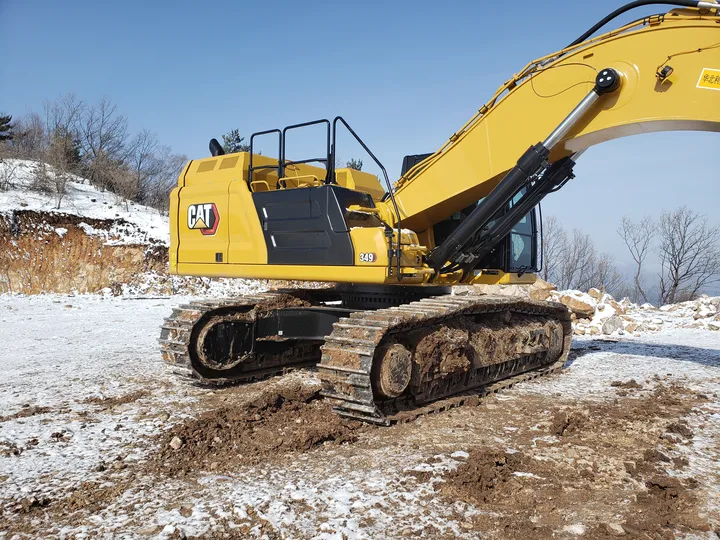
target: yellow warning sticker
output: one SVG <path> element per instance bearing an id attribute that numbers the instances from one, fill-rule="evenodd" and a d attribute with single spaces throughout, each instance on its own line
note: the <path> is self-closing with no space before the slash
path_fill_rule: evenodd
<path id="1" fill-rule="evenodd" d="M 707 68 L 703 68 L 700 77 L 696 86 L 700 88 L 716 90 L 720 90 L 720 69 Z"/>

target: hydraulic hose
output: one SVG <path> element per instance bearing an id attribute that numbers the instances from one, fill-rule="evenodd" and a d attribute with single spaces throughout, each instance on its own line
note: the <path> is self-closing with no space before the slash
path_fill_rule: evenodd
<path id="1" fill-rule="evenodd" d="M 720 8 L 720 5 L 696 0 L 637 0 L 617 9 L 601 20 L 578 38 L 566 47 L 572 47 L 584 41 L 609 22 L 622 14 L 633 9 L 647 5 L 655 5 L 660 4 L 696 8 Z"/>

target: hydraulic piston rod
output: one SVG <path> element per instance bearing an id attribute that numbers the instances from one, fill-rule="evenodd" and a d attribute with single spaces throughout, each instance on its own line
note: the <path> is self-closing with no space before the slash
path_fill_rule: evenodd
<path id="1" fill-rule="evenodd" d="M 622 75 L 612 68 L 605 68 L 598 73 L 594 87 L 545 140 L 529 148 L 520 158 L 517 163 L 489 195 L 481 201 L 471 213 L 428 257 L 428 264 L 437 272 L 460 252 L 469 240 L 490 221 L 497 211 L 506 206 L 531 177 L 535 176 L 547 166 L 546 160 L 554 146 L 559 143 L 562 139 L 592 107 L 602 95 L 615 91 L 620 85 Z"/>

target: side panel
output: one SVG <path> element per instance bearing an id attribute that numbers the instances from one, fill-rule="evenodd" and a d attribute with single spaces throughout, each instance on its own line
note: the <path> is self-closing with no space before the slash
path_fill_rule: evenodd
<path id="1" fill-rule="evenodd" d="M 267 248 L 267 262 L 271 265 L 353 265 L 355 260 L 353 246 L 345 219 L 348 205 L 375 206 L 369 195 L 335 186 L 326 185 L 320 187 L 293 189 L 254 193 L 252 196 L 262 228 Z"/>
<path id="2" fill-rule="evenodd" d="M 255 207 L 252 195 L 245 180 L 239 178 L 232 181 L 229 187 L 229 223 L 230 233 L 228 255 L 228 262 L 232 264 L 267 264 L 268 258 L 265 240 L 260 222 Z"/>

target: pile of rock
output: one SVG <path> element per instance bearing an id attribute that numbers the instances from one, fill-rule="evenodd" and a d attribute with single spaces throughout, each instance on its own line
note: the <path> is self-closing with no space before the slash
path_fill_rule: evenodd
<path id="1" fill-rule="evenodd" d="M 618 301 L 610 295 L 597 289 L 591 289 L 586 293 L 574 290 L 562 291 L 551 290 L 548 298 L 566 305 L 572 314 L 574 333 L 578 335 L 621 335 L 627 333 L 637 335 L 647 332 L 655 332 L 667 328 L 679 327 L 702 328 L 713 330 L 720 330 L 720 297 L 703 296 L 695 300 L 656 308 L 650 304 L 639 305 L 631 302 L 626 298 Z"/>
<path id="2" fill-rule="evenodd" d="M 539 279 L 531 285 L 481 285 L 453 287 L 453 293 L 458 295 L 473 294 L 496 294 L 559 302 L 566 306 L 571 313 L 575 335 L 620 335 L 627 334 L 638 335 L 648 332 L 656 332 L 666 328 L 701 328 L 720 331 L 720 297 L 709 297 L 704 295 L 695 300 L 676 304 L 667 305 L 657 308 L 649 303 L 638 305 L 625 298 L 619 301 L 609 294 L 593 287 L 587 293 L 576 290 L 568 290 L 558 291 L 555 285 Z"/>

